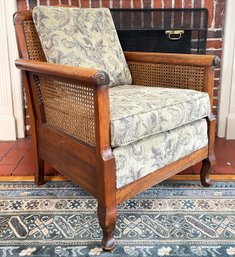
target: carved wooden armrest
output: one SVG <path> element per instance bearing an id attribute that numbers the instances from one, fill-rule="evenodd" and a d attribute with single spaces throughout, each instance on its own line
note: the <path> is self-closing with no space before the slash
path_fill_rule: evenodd
<path id="1" fill-rule="evenodd" d="M 214 66 L 218 64 L 219 59 L 215 56 L 209 55 L 176 54 L 162 53 L 154 53 L 132 52 L 125 52 L 125 56 L 127 60 L 132 76 L 133 84 L 138 85 L 179 88 L 192 89 L 206 92 L 210 95 L 211 107 L 213 100 L 214 74 Z"/>

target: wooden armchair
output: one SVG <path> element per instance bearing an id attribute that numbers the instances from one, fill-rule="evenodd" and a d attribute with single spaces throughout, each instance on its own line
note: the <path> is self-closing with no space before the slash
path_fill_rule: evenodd
<path id="1" fill-rule="evenodd" d="M 214 149 L 215 131 L 215 118 L 211 112 L 213 97 L 214 69 L 216 58 L 212 56 L 130 52 L 126 52 L 125 56 L 131 73 L 133 85 L 139 85 L 139 89 L 147 87 L 152 90 L 156 87 L 190 89 L 181 92 L 196 94 L 194 90 L 208 93 L 210 99 L 208 116 L 199 120 L 207 120 L 208 127 L 204 128 L 208 137 L 208 142 L 202 147 L 191 149 L 190 153 L 171 162 L 165 164 L 151 172 L 145 171 L 144 175 L 137 176 L 138 171 L 132 171 L 136 177 L 131 181 L 117 177 L 117 170 L 122 168 L 122 161 L 118 161 L 118 151 L 123 151 L 124 156 L 130 144 L 137 152 L 143 145 L 137 146 L 133 142 L 119 147 L 112 143 L 111 126 L 111 116 L 110 109 L 115 108 L 116 97 L 120 92 L 109 93 L 114 89 L 109 89 L 109 76 L 105 72 L 95 69 L 48 63 L 46 59 L 32 19 L 32 11 L 15 13 L 14 19 L 20 58 L 15 65 L 22 70 L 23 80 L 30 115 L 33 147 L 35 160 L 35 181 L 38 186 L 44 183 L 44 161 L 52 166 L 96 198 L 98 202 L 98 216 L 100 225 L 103 231 L 102 248 L 110 251 L 114 245 L 114 239 L 113 235 L 117 216 L 117 205 L 139 193 L 197 163 L 202 161 L 201 182 L 203 186 L 210 186 L 209 175 L 215 163 Z M 161 141 L 152 134 L 143 139 L 138 139 L 138 144 L 147 139 L 149 144 L 155 140 L 151 150 L 155 155 L 158 163 L 158 153 L 156 147 Z M 179 133 L 173 129 L 165 132 L 163 142 L 170 133 Z M 194 129 L 193 122 L 181 127 L 192 126 L 188 129 Z M 172 154 L 177 155 L 177 146 Z M 158 122 L 163 126 L 164 120 Z M 136 162 L 144 156 L 139 156 Z M 164 163 L 164 157 L 160 160 Z M 150 125 L 146 124 L 147 130 Z M 167 156 L 171 154 L 170 150 Z"/>

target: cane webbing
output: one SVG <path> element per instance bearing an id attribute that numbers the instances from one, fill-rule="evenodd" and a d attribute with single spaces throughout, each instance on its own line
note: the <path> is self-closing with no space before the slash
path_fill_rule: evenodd
<path id="1" fill-rule="evenodd" d="M 42 76 L 38 76 L 39 83 L 35 86 L 40 87 L 40 91 L 42 96 L 44 108 L 45 116 L 46 123 L 52 126 L 93 146 L 95 145 L 95 125 L 94 102 L 94 96 L 93 89 L 85 87 L 84 86 L 47 78 Z"/>
<path id="2" fill-rule="evenodd" d="M 23 24 L 23 25 L 25 36 L 28 53 L 30 60 L 46 61 L 46 59 L 39 39 L 38 34 L 35 28 L 34 24 L 32 20 L 28 21 L 24 21 Z"/>
<path id="3" fill-rule="evenodd" d="M 168 64 L 163 64 L 143 62 L 129 61 L 128 63 L 131 73 L 133 82 L 131 83 L 137 85 L 154 86 L 163 87 L 192 89 L 200 91 L 203 91 L 204 81 L 204 74 L 205 70 L 204 67 L 192 66 Z"/>

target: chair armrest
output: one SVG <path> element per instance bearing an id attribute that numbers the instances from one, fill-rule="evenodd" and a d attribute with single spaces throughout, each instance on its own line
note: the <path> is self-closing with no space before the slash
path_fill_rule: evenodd
<path id="1" fill-rule="evenodd" d="M 109 125 L 110 121 L 109 110 L 109 99 L 108 90 L 109 78 L 106 72 L 82 67 L 75 67 L 30 60 L 18 59 L 15 63 L 17 67 L 23 71 L 25 87 L 29 89 L 27 99 L 35 110 L 36 120 L 39 126 L 47 126 L 61 131 L 91 146 L 101 149 L 110 145 Z M 109 127 L 104 130 L 102 127 Z"/>
<path id="2" fill-rule="evenodd" d="M 214 73 L 214 67 L 219 63 L 219 58 L 215 56 L 209 55 L 178 54 L 160 53 L 132 52 L 125 52 L 125 56 L 129 66 L 132 76 L 132 83 L 136 85 L 148 86 L 167 87 L 190 89 L 207 92 L 210 98 L 211 108 L 213 103 Z"/>
<path id="3" fill-rule="evenodd" d="M 197 66 L 209 67 L 210 66 L 215 66 L 219 63 L 219 59 L 217 56 L 209 55 L 203 55 L 187 54 L 183 54 L 161 53 L 157 53 L 137 52 L 125 52 L 125 56 L 128 62 L 129 61 L 144 62 L 162 64 L 180 65 Z"/>
<path id="4" fill-rule="evenodd" d="M 81 67 L 77 67 L 64 65 L 45 62 L 40 61 L 21 59 L 19 59 L 15 61 L 15 63 L 16 67 L 22 70 L 29 71 L 39 74 L 43 74 L 48 76 L 60 78 L 64 79 L 73 80 L 79 83 L 83 83 L 85 87 L 86 86 L 89 87 L 93 87 L 105 85 L 109 84 L 109 78 L 107 74 L 105 72 L 94 69 Z"/>

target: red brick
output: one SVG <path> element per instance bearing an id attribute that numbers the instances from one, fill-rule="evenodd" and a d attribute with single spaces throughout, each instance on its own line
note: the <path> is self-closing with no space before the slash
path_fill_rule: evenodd
<path id="1" fill-rule="evenodd" d="M 46 163 L 45 164 L 45 175 L 49 176 L 53 176 L 58 175 L 58 171 L 53 168 Z"/>
<path id="2" fill-rule="evenodd" d="M 222 37 L 222 30 L 220 29 L 216 30 L 209 30 L 207 34 L 207 38 L 217 38 L 221 39 Z"/>
<path id="3" fill-rule="evenodd" d="M 206 48 L 216 48 L 214 49 L 222 48 L 222 39 L 220 40 L 208 40 L 206 46 Z"/>
<path id="4" fill-rule="evenodd" d="M 90 5 L 89 0 L 81 0 L 81 7 L 84 8 L 89 8 L 90 7 L 89 3 Z"/>
<path id="5" fill-rule="evenodd" d="M 225 150 L 224 153 L 225 157 L 226 155 L 227 161 L 227 162 L 232 164 L 235 165 L 235 153 L 234 148 L 229 145 L 228 145 Z"/>
<path id="6" fill-rule="evenodd" d="M 213 96 L 218 97 L 218 89 L 214 89 L 213 92 Z"/>
<path id="7" fill-rule="evenodd" d="M 219 87 L 220 83 L 220 81 L 219 80 L 215 80 L 214 82 L 214 86 L 217 87 Z"/>
<path id="8" fill-rule="evenodd" d="M 92 0 L 91 3 L 91 7 L 98 8 L 96 7 L 100 7 L 100 1 L 98 0 Z"/>
<path id="9" fill-rule="evenodd" d="M 50 0 L 50 6 L 58 5 L 58 0 Z"/>
<path id="10" fill-rule="evenodd" d="M 215 76 L 216 78 L 220 78 L 221 71 L 222 70 L 218 69 L 216 70 L 215 71 Z"/>
<path id="11" fill-rule="evenodd" d="M 0 165 L 0 176 L 11 176 L 13 171 L 15 167 L 15 165 Z"/>
<path id="12" fill-rule="evenodd" d="M 212 24 L 213 18 L 213 11 L 214 7 L 213 3 L 214 5 L 214 0 L 206 0 L 205 3 L 204 7 L 208 9 L 209 14 L 208 21 L 208 28 L 210 28 Z"/>
<path id="13" fill-rule="evenodd" d="M 196 8 L 200 8 L 202 4 L 202 0 L 194 0 L 194 6 L 192 7 Z"/>
<path id="14" fill-rule="evenodd" d="M 215 55 L 219 57 L 221 59 L 222 54 L 222 50 L 212 49 L 207 49 L 206 52 L 208 55 Z"/>
<path id="15" fill-rule="evenodd" d="M 71 5 L 78 6 L 79 4 L 78 0 L 71 0 Z"/>
<path id="16" fill-rule="evenodd" d="M 35 166 L 34 165 L 34 159 L 32 153 L 33 152 L 27 152 L 29 153 L 25 154 L 21 161 L 19 162 L 17 166 L 14 170 L 12 174 L 14 176 L 21 176 L 21 175 L 25 176 L 34 175 Z"/>
<path id="17" fill-rule="evenodd" d="M 18 0 L 18 11 L 23 11 L 27 10 L 27 5 L 26 0 Z"/>
<path id="18" fill-rule="evenodd" d="M 65 4 L 68 5 L 68 0 L 61 0 L 61 4 Z"/>
<path id="19" fill-rule="evenodd" d="M 184 8 L 192 8 L 193 7 L 191 1 L 192 0 L 183 0 L 184 2 Z"/>
<path id="20" fill-rule="evenodd" d="M 193 167 L 190 167 L 180 172 L 179 175 L 192 175 L 194 172 L 192 168 Z"/>
<path id="21" fill-rule="evenodd" d="M 113 0 L 113 8 L 120 8 L 120 1 L 118 0 Z"/>
<path id="22" fill-rule="evenodd" d="M 232 166 L 225 166 L 227 165 L 223 166 L 219 165 L 221 164 L 217 164 L 214 169 L 214 174 L 235 174 L 235 166 L 231 165 Z"/>
<path id="23" fill-rule="evenodd" d="M 184 0 L 175 0 L 175 6 L 173 7 L 178 8 L 182 8 L 182 1 Z"/>
<path id="24" fill-rule="evenodd" d="M 217 117 L 218 113 L 218 107 L 217 107 L 213 109 L 212 112 L 215 117 Z"/>
<path id="25" fill-rule="evenodd" d="M 122 8 L 131 8 L 131 0 L 123 0 L 122 4 Z"/>
<path id="26" fill-rule="evenodd" d="M 108 0 L 102 0 L 102 7 L 104 7 L 109 8 L 110 6 L 110 1 Z"/>
<path id="27" fill-rule="evenodd" d="M 22 159 L 24 155 L 27 150 L 23 149 L 19 150 L 18 149 L 14 149 L 10 151 L 9 151 L 5 157 L 0 161 L 0 165 L 17 165 L 21 159 Z"/>
<path id="28" fill-rule="evenodd" d="M 214 106 L 218 106 L 219 100 L 217 99 L 213 99 L 213 104 Z"/>
<path id="29" fill-rule="evenodd" d="M 164 8 L 172 8 L 172 0 L 164 0 Z"/>
<path id="30" fill-rule="evenodd" d="M 31 149 L 32 147 L 31 141 L 31 137 L 27 137 L 25 138 L 16 140 L 13 146 L 12 145 L 12 149 L 20 149 L 18 150 L 25 149 Z"/>
<path id="31" fill-rule="evenodd" d="M 200 174 L 201 169 L 202 165 L 202 162 L 200 162 L 192 166 L 193 172 L 193 174 Z"/>
<path id="32" fill-rule="evenodd" d="M 183 26 L 188 28 L 191 27 L 191 22 L 192 18 L 191 20 L 192 14 L 191 12 L 186 12 L 185 14 L 184 12 Z M 194 32 L 193 34 L 195 34 Z"/>
<path id="33" fill-rule="evenodd" d="M 7 153 L 8 153 L 15 143 L 16 142 L 0 142 L 0 160 L 2 160 Z"/>
<path id="34" fill-rule="evenodd" d="M 133 7 L 136 8 L 140 9 L 142 7 L 141 2 L 141 0 L 133 0 Z M 155 6 L 154 8 L 156 8 Z"/>
<path id="35" fill-rule="evenodd" d="M 225 6 L 225 1 L 223 0 L 219 0 L 221 1 L 216 1 L 216 10 L 215 23 L 215 27 L 217 28 L 221 28 L 223 23 L 224 14 Z"/>
<path id="36" fill-rule="evenodd" d="M 28 0 L 29 4 L 29 9 L 33 9 L 36 5 L 37 7 L 37 0 Z"/>
<path id="37" fill-rule="evenodd" d="M 192 175 L 193 174 L 193 170 L 190 168 L 187 169 L 182 171 L 178 174 L 176 175 Z"/>
<path id="38" fill-rule="evenodd" d="M 235 140 L 227 140 L 228 144 L 233 148 L 235 149 Z"/>
<path id="39" fill-rule="evenodd" d="M 162 8 L 163 6 L 162 5 L 162 1 L 158 0 L 154 0 L 153 8 Z"/>
<path id="40" fill-rule="evenodd" d="M 217 163 L 223 163 L 223 165 L 225 165 L 227 161 L 227 160 L 224 154 L 223 155 L 223 151 L 221 151 L 221 148 L 217 147 L 215 149 L 215 154 Z"/>
<path id="41" fill-rule="evenodd" d="M 47 0 L 40 0 L 39 5 L 47 5 Z"/>
<path id="42" fill-rule="evenodd" d="M 151 2 L 153 1 L 149 0 L 145 0 L 144 2 L 143 0 L 143 8 L 151 8 Z"/>

